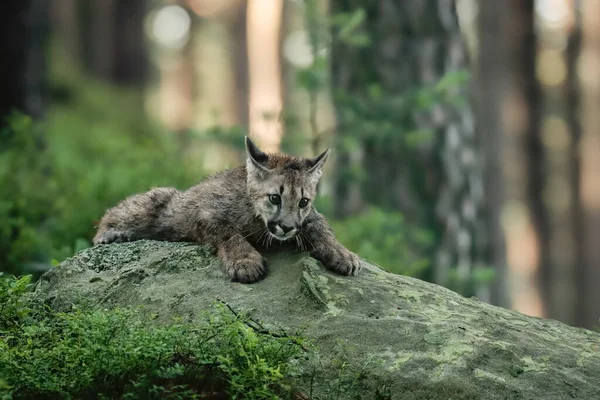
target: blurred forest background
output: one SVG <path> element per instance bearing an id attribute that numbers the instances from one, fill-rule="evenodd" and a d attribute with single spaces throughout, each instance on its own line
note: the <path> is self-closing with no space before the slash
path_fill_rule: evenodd
<path id="1" fill-rule="evenodd" d="M 594 0 L 85 0 L 11 0 L 0 8 L 0 272 L 37 275 L 90 244 L 95 224 L 105 210 L 127 196 L 160 185 L 188 188 L 213 171 L 244 162 L 243 137 L 247 133 L 265 150 L 311 156 L 330 146 L 334 151 L 322 183 L 318 209 L 330 218 L 340 240 L 354 251 L 393 272 L 429 280 L 487 302 L 589 328 L 600 325 L 600 1 Z"/>

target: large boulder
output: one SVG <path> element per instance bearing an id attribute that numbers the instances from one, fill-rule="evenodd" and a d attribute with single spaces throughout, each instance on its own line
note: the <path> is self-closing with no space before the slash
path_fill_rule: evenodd
<path id="1" fill-rule="evenodd" d="M 549 320 L 534 318 L 483 303 L 473 298 L 465 298 L 445 288 L 418 280 L 388 273 L 368 263 L 358 277 L 342 277 L 328 272 L 313 258 L 280 254 L 270 256 L 270 273 L 263 281 L 250 285 L 229 282 L 218 261 L 207 249 L 192 244 L 141 241 L 132 243 L 99 246 L 83 251 L 51 270 L 40 280 L 37 290 L 50 304 L 59 309 L 83 302 L 103 307 L 144 305 L 143 309 L 158 315 L 157 323 L 169 323 L 174 316 L 195 319 L 218 300 L 237 312 L 246 312 L 272 332 L 299 332 L 313 344 L 316 351 L 299 364 L 302 374 L 298 379 L 303 393 L 309 398 L 416 399 L 600 399 L 600 334 Z"/>

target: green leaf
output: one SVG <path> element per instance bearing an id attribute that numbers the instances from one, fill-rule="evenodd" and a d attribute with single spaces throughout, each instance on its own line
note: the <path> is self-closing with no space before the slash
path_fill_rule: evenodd
<path id="1" fill-rule="evenodd" d="M 437 83 L 434 87 L 435 92 L 444 92 L 458 87 L 468 82 L 470 78 L 470 74 L 468 70 L 461 70 L 459 71 L 451 72 L 444 75 Z"/>
<path id="2" fill-rule="evenodd" d="M 349 37 L 363 22 L 366 18 L 366 14 L 364 9 L 360 8 L 349 15 L 342 25 L 339 33 L 341 37 Z"/>

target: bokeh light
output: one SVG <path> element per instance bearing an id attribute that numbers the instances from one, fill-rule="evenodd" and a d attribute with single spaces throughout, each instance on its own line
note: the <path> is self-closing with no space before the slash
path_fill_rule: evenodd
<path id="1" fill-rule="evenodd" d="M 535 3 L 536 7 L 536 11 L 542 22 L 548 29 L 564 29 L 569 23 L 571 14 L 569 1 L 563 0 L 537 0 Z"/>
<path id="2" fill-rule="evenodd" d="M 544 145 L 553 150 L 560 151 L 566 151 L 571 144 L 571 140 L 568 127 L 564 119 L 554 116 L 546 117 L 542 122 L 542 133 L 543 131 L 542 140 Z"/>
<path id="3" fill-rule="evenodd" d="M 189 39 L 191 23 L 191 19 L 187 11 L 182 7 L 175 5 L 169 5 L 156 12 L 151 20 L 151 36 L 159 45 L 167 49 L 176 50 L 183 48 Z"/>
<path id="4" fill-rule="evenodd" d="M 305 31 L 298 31 L 289 34 L 285 39 L 283 45 L 283 54 L 286 60 L 293 65 L 300 67 L 307 67 L 311 65 L 314 60 L 314 56 L 309 41 L 308 33 Z"/>
<path id="5" fill-rule="evenodd" d="M 566 77 L 566 65 L 561 51 L 553 49 L 545 49 L 540 51 L 537 66 L 537 75 L 539 80 L 543 85 L 550 86 L 556 86 L 562 84 Z"/>

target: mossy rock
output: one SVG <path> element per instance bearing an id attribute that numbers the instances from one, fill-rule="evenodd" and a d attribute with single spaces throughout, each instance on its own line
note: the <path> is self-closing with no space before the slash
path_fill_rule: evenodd
<path id="1" fill-rule="evenodd" d="M 600 399 L 600 334 L 549 320 L 535 318 L 463 297 L 445 288 L 415 279 L 388 273 L 368 263 L 358 277 L 341 277 L 325 270 L 311 257 L 276 254 L 269 256 L 270 270 L 266 280 L 250 285 L 229 282 L 217 261 L 207 249 L 192 244 L 141 241 L 132 243 L 99 246 L 83 251 L 44 274 L 36 290 L 56 309 L 65 309 L 74 304 L 88 303 L 105 308 L 143 305 L 143 311 L 157 316 L 151 323 L 168 323 L 178 316 L 193 321 L 218 300 L 237 312 L 245 312 L 271 332 L 301 333 L 313 346 L 306 360 L 296 360 L 301 372 L 297 379 L 304 398 L 321 399 L 589 399 Z"/>

